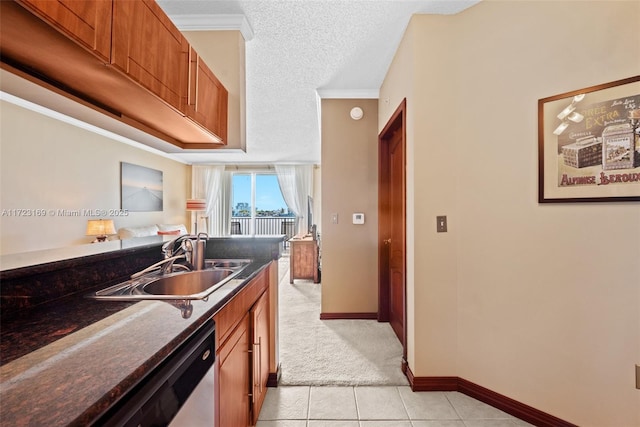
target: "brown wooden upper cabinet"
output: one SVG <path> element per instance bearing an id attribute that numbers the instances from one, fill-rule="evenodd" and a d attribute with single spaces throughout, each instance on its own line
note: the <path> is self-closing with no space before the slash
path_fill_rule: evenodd
<path id="1" fill-rule="evenodd" d="M 227 112 L 228 92 L 188 43 L 186 39 L 154 0 L 0 0 L 0 52 L 2 67 L 99 111 L 115 119 L 155 136 L 181 148 L 211 148 L 225 145 L 227 136 Z"/>
<path id="2" fill-rule="evenodd" d="M 210 131 L 217 135 L 223 140 L 227 141 L 228 92 L 204 62 L 193 48 L 190 48 L 189 59 L 189 78 L 187 103 L 185 107 L 185 111 L 187 116 Z"/>
<path id="3" fill-rule="evenodd" d="M 112 10 L 112 0 L 97 0 L 93 1 L 75 0 L 19 0 L 23 6 L 39 16 L 103 60 L 109 62 L 111 54 L 111 32 Z"/>
<path id="4" fill-rule="evenodd" d="M 113 0 L 113 19 L 111 64 L 178 110 L 183 112 L 182 107 L 187 90 L 187 74 L 189 46 L 188 42 L 155 2 L 148 0 Z"/>

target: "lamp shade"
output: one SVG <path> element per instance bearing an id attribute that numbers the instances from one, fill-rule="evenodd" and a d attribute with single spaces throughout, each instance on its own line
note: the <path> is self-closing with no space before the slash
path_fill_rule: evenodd
<path id="1" fill-rule="evenodd" d="M 189 211 L 205 211 L 206 209 L 206 200 L 204 199 L 187 199 L 186 206 L 186 210 Z"/>
<path id="2" fill-rule="evenodd" d="M 88 220 L 87 225 L 86 235 L 91 236 L 104 236 L 117 233 L 116 232 L 113 220 L 107 220 L 100 219 L 96 220 Z"/>

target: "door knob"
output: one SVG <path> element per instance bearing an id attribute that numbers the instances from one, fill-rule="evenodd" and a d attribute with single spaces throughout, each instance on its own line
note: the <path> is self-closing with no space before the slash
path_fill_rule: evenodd
<path id="1" fill-rule="evenodd" d="M 391 243 L 391 239 L 390 238 L 388 239 L 384 239 L 383 241 L 384 245 L 389 245 Z"/>

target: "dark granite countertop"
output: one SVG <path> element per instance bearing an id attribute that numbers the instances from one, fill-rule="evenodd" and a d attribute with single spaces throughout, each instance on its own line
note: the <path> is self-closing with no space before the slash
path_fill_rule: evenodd
<path id="1" fill-rule="evenodd" d="M 77 425 L 89 425 L 140 381 L 195 332 L 272 260 L 278 258 L 277 245 L 282 239 L 279 235 L 268 239 L 259 239 L 267 244 L 261 253 L 243 257 L 255 259 L 242 273 L 215 292 L 206 300 L 194 300 L 192 315 L 184 319 L 180 309 L 170 301 L 152 301 L 130 302 L 100 301 L 87 298 L 90 289 L 26 309 L 2 321 L 2 330 L 0 380 L 0 419 L 3 425 L 25 426 L 38 425 L 56 426 Z M 239 258 L 238 254 L 256 246 L 256 239 L 217 239 L 218 243 L 207 246 L 207 258 Z M 230 247 L 223 242 L 234 242 Z"/>
<path id="2" fill-rule="evenodd" d="M 26 354 L 0 367 L 1 400 L 0 417 L 3 425 L 45 425 L 50 426 L 89 425 L 158 365 L 248 283 L 253 276 L 268 264 L 269 260 L 253 263 L 237 278 L 229 282 L 210 296 L 207 301 L 193 300 L 193 314 L 184 320 L 180 310 L 167 301 L 144 301 L 133 303 L 94 300 L 81 296 L 70 298 L 31 316 L 16 320 L 10 325 L 2 324 L 5 333 L 7 328 L 15 333 L 3 337 Z M 41 338 L 49 334 L 59 338 L 35 349 Z"/>

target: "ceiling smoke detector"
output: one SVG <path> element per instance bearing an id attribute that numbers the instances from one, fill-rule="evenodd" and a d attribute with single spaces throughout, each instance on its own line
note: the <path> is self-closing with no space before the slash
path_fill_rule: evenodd
<path id="1" fill-rule="evenodd" d="M 351 109 L 350 113 L 350 117 L 354 120 L 358 120 L 362 119 L 363 115 L 363 110 L 359 107 L 355 107 Z"/>

